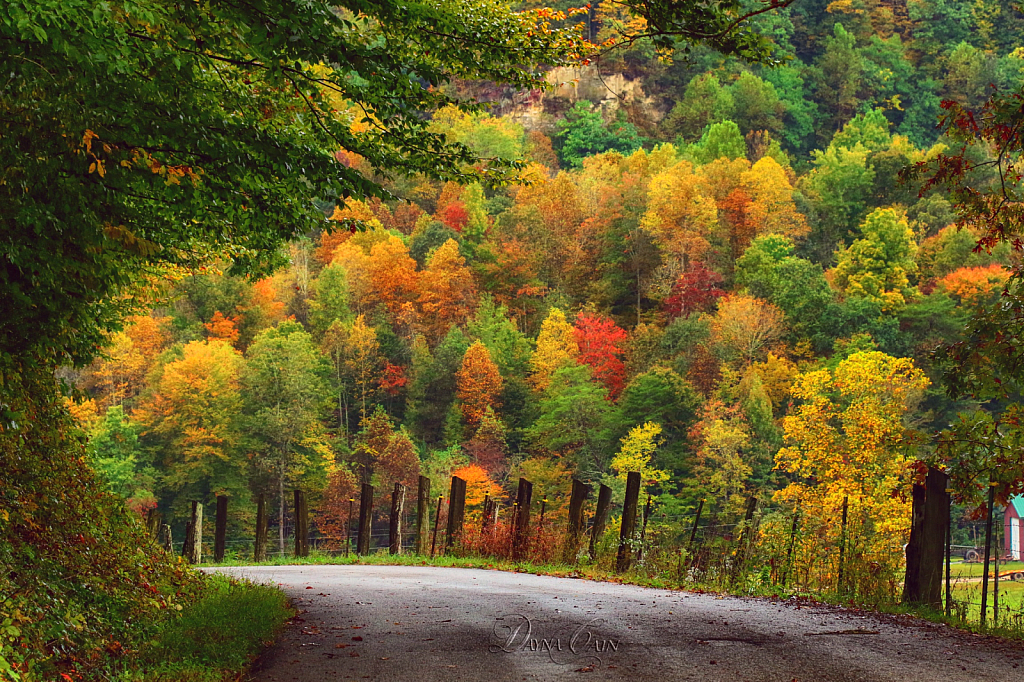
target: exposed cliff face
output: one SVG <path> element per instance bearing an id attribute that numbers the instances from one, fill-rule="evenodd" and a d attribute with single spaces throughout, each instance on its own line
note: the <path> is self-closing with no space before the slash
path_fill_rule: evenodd
<path id="1" fill-rule="evenodd" d="M 515 95 L 511 106 L 505 113 L 529 130 L 540 130 L 550 134 L 554 129 L 554 121 L 579 100 L 587 100 L 598 104 L 606 120 L 612 119 L 620 108 L 625 109 L 631 121 L 639 115 L 647 121 L 657 122 L 666 114 L 658 108 L 655 98 L 644 93 L 641 79 L 630 79 L 621 73 L 604 74 L 595 65 L 581 68 L 567 67 L 554 68 L 548 73 L 547 80 L 551 88 L 545 91 L 536 90 Z"/>

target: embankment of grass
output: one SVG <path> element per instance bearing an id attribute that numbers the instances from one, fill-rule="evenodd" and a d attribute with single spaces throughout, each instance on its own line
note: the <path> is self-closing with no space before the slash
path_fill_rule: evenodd
<path id="1" fill-rule="evenodd" d="M 148 640 L 142 644 L 138 657 L 118 679 L 133 682 L 219 682 L 238 679 L 262 650 L 274 640 L 292 614 L 284 594 L 274 587 L 214 574 L 209 576 L 206 590 L 201 599 L 184 609 L 177 617 L 173 617 L 154 627 Z"/>

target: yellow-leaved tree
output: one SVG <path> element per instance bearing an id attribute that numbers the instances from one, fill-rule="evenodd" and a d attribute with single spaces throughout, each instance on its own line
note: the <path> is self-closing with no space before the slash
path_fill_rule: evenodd
<path id="1" fill-rule="evenodd" d="M 776 501 L 799 505 L 805 531 L 801 545 L 803 559 L 812 563 L 827 555 L 828 561 L 816 568 L 826 581 L 830 571 L 838 572 L 837 548 L 840 542 L 842 503 L 848 498 L 848 527 L 846 541 L 847 576 L 856 581 L 858 565 L 875 574 L 872 583 L 885 584 L 877 578 L 880 570 L 897 577 L 910 524 L 910 507 L 905 495 L 908 467 L 913 457 L 908 453 L 909 431 L 903 420 L 930 382 L 911 359 L 897 358 L 875 351 L 853 353 L 833 370 L 826 368 L 802 374 L 792 387 L 792 395 L 801 404 L 783 420 L 786 444 L 776 455 L 776 468 L 789 474 L 793 481 L 774 495 Z"/>
<path id="2" fill-rule="evenodd" d="M 616 473 L 617 478 L 625 481 L 629 472 L 636 471 L 640 472 L 642 483 L 646 486 L 653 486 L 667 481 L 669 477 L 668 472 L 654 468 L 651 464 L 652 458 L 658 447 L 664 442 L 661 437 L 662 425 L 652 422 L 647 422 L 631 429 L 627 435 L 621 439 L 621 447 L 618 453 L 612 458 L 611 467 Z"/>
<path id="3" fill-rule="evenodd" d="M 531 366 L 532 370 L 531 383 L 539 391 L 546 389 L 554 372 L 562 367 L 573 364 L 579 352 L 574 329 L 567 321 L 564 313 L 558 308 L 552 307 L 542 325 L 537 340 L 536 350 L 532 357 Z"/>

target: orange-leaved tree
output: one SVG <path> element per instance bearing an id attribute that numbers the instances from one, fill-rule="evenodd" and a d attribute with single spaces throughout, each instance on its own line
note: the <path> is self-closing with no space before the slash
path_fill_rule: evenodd
<path id="1" fill-rule="evenodd" d="M 461 367 L 457 373 L 457 396 L 465 423 L 474 429 L 478 427 L 487 408 L 497 409 L 500 405 L 500 398 L 503 382 L 499 369 L 484 344 L 478 340 L 471 345 L 464 355 Z"/>

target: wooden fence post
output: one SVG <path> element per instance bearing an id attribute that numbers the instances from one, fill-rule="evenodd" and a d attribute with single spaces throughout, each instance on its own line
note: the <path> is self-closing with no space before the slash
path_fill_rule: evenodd
<path id="1" fill-rule="evenodd" d="M 372 485 L 364 483 L 361 488 L 359 521 L 356 552 L 359 556 L 369 554 L 370 548 L 372 525 L 372 511 L 374 490 Z"/>
<path id="2" fill-rule="evenodd" d="M 437 503 L 436 512 L 430 550 L 430 558 L 433 559 L 435 554 L 436 542 L 440 516 L 443 503 L 443 496 L 439 496 Z"/>
<path id="3" fill-rule="evenodd" d="M 225 552 L 227 517 L 227 510 L 228 498 L 223 495 L 217 495 L 216 500 L 215 540 L 214 553 L 214 560 L 217 564 L 223 561 Z"/>
<path id="4" fill-rule="evenodd" d="M 268 519 L 265 496 L 261 493 L 258 497 L 257 506 L 256 531 L 254 545 L 254 562 L 264 562 L 267 558 L 267 531 Z"/>
<path id="5" fill-rule="evenodd" d="M 998 481 L 990 480 L 988 498 L 985 542 L 984 563 L 982 589 L 980 622 L 983 629 L 986 627 L 988 587 L 991 552 L 991 546 L 993 523 L 995 489 Z"/>
<path id="6" fill-rule="evenodd" d="M 169 524 L 163 524 L 163 546 L 165 550 L 169 553 L 173 553 L 173 543 L 171 527 Z"/>
<path id="7" fill-rule="evenodd" d="M 632 544 L 635 537 L 639 495 L 641 484 L 640 472 L 628 472 L 622 519 L 621 523 L 619 543 L 616 566 L 616 571 L 620 573 L 627 571 L 631 566 L 633 554 Z"/>
<path id="8" fill-rule="evenodd" d="M 520 478 L 517 491 L 516 502 L 516 515 L 514 521 L 513 560 L 521 560 L 527 557 L 529 546 L 529 527 L 533 484 L 525 478 Z"/>
<path id="9" fill-rule="evenodd" d="M 945 489 L 946 520 L 945 553 L 945 614 L 948 619 L 951 615 L 952 600 L 951 591 L 951 536 L 952 514 L 952 495 L 953 491 L 950 487 Z"/>
<path id="10" fill-rule="evenodd" d="M 465 507 L 466 481 L 453 475 L 451 482 L 447 523 L 446 541 L 445 546 L 446 550 L 455 546 L 460 540 L 463 530 Z"/>
<path id="11" fill-rule="evenodd" d="M 401 554 L 402 545 L 401 526 L 404 509 L 405 493 L 405 486 L 396 481 L 392 497 L 389 530 L 389 554 L 394 555 Z"/>
<path id="12" fill-rule="evenodd" d="M 418 481 L 417 516 L 416 527 L 416 538 L 415 551 L 417 555 L 423 555 L 426 549 L 428 533 L 429 533 L 429 515 L 430 479 L 421 475 Z"/>
<path id="13" fill-rule="evenodd" d="M 162 529 L 162 516 L 158 510 L 154 508 L 148 510 L 146 514 L 146 523 L 147 531 L 153 541 L 158 543 L 159 534 Z"/>
<path id="14" fill-rule="evenodd" d="M 189 526 L 188 536 L 186 542 L 187 553 L 186 558 L 191 564 L 197 564 L 201 563 L 202 557 L 202 536 L 203 504 L 197 501 L 192 501 L 192 505 Z"/>
<path id="15" fill-rule="evenodd" d="M 692 547 L 696 537 L 698 526 L 706 499 L 702 498 L 699 503 L 698 507 L 695 514 L 694 521 L 692 526 L 688 544 L 688 551 L 692 550 Z"/>
<path id="16" fill-rule="evenodd" d="M 945 490 L 948 483 L 948 474 L 930 466 L 925 480 L 926 496 L 925 502 L 919 572 L 920 602 L 938 610 L 942 610 L 942 594 L 944 547 L 948 523 L 948 507 Z"/>
<path id="17" fill-rule="evenodd" d="M 309 547 L 308 544 L 308 508 L 306 498 L 304 491 L 294 489 L 293 494 L 295 521 L 294 536 L 294 556 L 299 557 L 304 557 L 308 556 Z"/>
<path id="18" fill-rule="evenodd" d="M 612 490 L 608 486 L 601 484 L 599 490 L 598 496 L 589 545 L 589 554 L 592 561 L 597 559 L 597 544 L 605 530 L 611 500 Z"/>
<path id="19" fill-rule="evenodd" d="M 585 502 L 591 491 L 591 487 L 574 478 L 572 482 L 568 515 L 568 527 L 563 552 L 563 558 L 565 562 L 575 564 L 579 548 L 580 539 L 583 529 L 583 512 Z"/>

